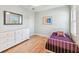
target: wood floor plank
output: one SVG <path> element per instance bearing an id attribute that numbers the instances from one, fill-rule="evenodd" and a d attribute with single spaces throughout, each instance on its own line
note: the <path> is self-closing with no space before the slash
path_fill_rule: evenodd
<path id="1" fill-rule="evenodd" d="M 5 51 L 4 53 L 44 53 L 48 50 L 45 49 L 45 45 L 48 39 L 49 38 L 41 36 L 35 35 L 31 36 L 31 38 L 29 40 L 22 43 L 12 48 Z"/>

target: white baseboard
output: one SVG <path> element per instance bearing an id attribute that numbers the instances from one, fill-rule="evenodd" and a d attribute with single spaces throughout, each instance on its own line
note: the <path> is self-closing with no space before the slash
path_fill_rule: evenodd
<path id="1" fill-rule="evenodd" d="M 46 37 L 50 37 L 50 36 L 42 34 L 33 33 L 35 34 L 32 35 L 37 35 Z"/>

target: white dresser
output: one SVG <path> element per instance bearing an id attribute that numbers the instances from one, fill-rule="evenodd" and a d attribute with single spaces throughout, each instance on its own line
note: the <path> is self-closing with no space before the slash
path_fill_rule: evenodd
<path id="1" fill-rule="evenodd" d="M 13 31 L 6 31 L 0 32 L 0 52 L 5 50 L 15 45 L 20 43 L 25 40 L 29 39 L 29 34 L 30 36 L 29 31 L 29 29 L 24 28 L 22 29 L 17 30 Z"/>

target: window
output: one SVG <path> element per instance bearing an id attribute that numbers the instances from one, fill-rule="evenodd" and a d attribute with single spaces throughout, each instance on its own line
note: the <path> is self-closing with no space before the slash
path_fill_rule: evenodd
<path id="1" fill-rule="evenodd" d="M 76 36 L 76 6 L 72 6 L 71 11 L 71 31 L 72 35 Z"/>

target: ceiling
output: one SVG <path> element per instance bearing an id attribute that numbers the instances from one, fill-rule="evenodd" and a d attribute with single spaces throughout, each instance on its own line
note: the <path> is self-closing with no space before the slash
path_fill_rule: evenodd
<path id="1" fill-rule="evenodd" d="M 30 5 L 22 5 L 19 7 L 23 7 L 22 8 L 30 10 L 36 12 L 44 11 L 50 9 L 60 7 L 65 5 L 40 5 L 36 6 Z"/>

